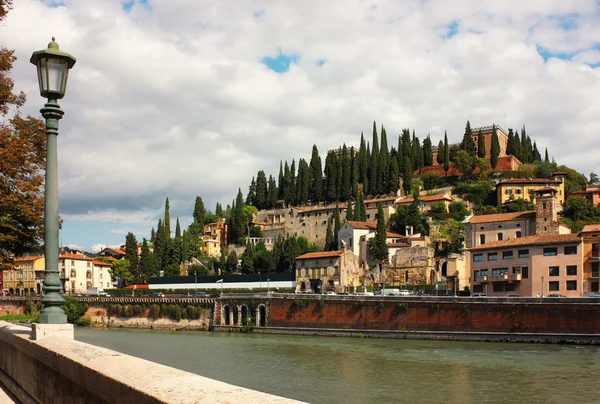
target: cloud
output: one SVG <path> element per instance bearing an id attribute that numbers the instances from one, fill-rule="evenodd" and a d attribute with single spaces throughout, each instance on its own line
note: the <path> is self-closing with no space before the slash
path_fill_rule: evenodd
<path id="1" fill-rule="evenodd" d="M 93 245 L 90 248 L 90 252 L 94 253 L 98 253 L 104 249 L 108 247 L 107 246 L 106 244 L 98 243 Z"/>
<path id="2" fill-rule="evenodd" d="M 65 114 L 59 135 L 59 170 L 61 215 L 67 220 L 111 221 L 150 228 L 160 215 L 167 195 L 171 199 L 171 216 L 191 216 L 195 196 L 201 195 L 210 210 L 219 202 L 226 206 L 241 188 L 243 194 L 259 169 L 276 176 L 280 160 L 309 159 L 312 145 L 316 143 L 324 159 L 326 151 L 343 143 L 356 146 L 363 130 L 369 139 L 373 120 L 385 125 L 391 146 L 403 127 L 414 128 L 421 139 L 430 133 L 435 144 L 447 129 L 450 141 L 459 142 L 467 118 L 475 126 L 492 124 L 520 128 L 523 124 L 541 149 L 547 146 L 551 155 L 585 173 L 600 171 L 598 159 L 580 157 L 584 149 L 589 156 L 598 155 L 600 73 L 597 43 L 600 36 L 600 15 L 596 1 L 526 1 L 515 8 L 510 1 L 358 1 L 298 2 L 181 0 L 165 2 L 64 0 L 64 6 L 50 7 L 37 0 L 18 0 L 3 26 L 3 42 L 19 56 L 14 70 L 15 88 L 26 92 L 29 98 L 23 111 L 37 116 L 43 102 L 38 95 L 34 68 L 28 62 L 32 51 L 42 48 L 54 34 L 62 49 L 77 57 L 62 104 Z"/>

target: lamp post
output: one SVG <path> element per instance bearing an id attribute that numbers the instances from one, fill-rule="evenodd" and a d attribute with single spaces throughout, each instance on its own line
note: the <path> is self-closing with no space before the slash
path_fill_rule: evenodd
<path id="1" fill-rule="evenodd" d="M 215 282 L 218 283 L 222 284 L 221 285 L 221 297 L 223 294 L 223 286 L 224 280 L 222 279 L 219 280 Z"/>
<path id="2" fill-rule="evenodd" d="M 60 50 L 54 36 L 46 49 L 34 52 L 31 57 L 30 62 L 37 66 L 38 79 L 41 97 L 47 98 L 47 102 L 40 111 L 45 119 L 47 142 L 45 185 L 44 230 L 45 256 L 44 296 L 42 300 L 45 307 L 40 313 L 38 322 L 44 324 L 67 324 L 67 318 L 61 306 L 65 302 L 58 292 L 61 288 L 58 267 L 59 216 L 58 201 L 57 143 L 58 129 L 58 122 L 64 114 L 57 101 L 65 96 L 68 73 L 76 61 L 74 57 Z"/>
<path id="3" fill-rule="evenodd" d="M 545 277 L 543 275 L 541 278 L 542 283 L 541 292 L 541 296 L 543 299 L 544 295 L 544 281 Z"/>
<path id="4" fill-rule="evenodd" d="M 269 286 L 270 279 L 268 277 L 267 282 L 267 293 L 268 295 L 270 291 Z"/>

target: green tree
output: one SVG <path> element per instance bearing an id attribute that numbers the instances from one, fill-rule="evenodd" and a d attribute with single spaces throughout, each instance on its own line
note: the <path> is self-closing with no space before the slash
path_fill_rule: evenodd
<path id="1" fill-rule="evenodd" d="M 347 201 L 346 220 L 349 221 L 355 220 L 354 219 L 354 214 L 352 206 L 352 201 L 350 200 Z"/>
<path id="2" fill-rule="evenodd" d="M 390 192 L 389 187 L 389 180 L 390 154 L 388 146 L 387 138 L 387 134 L 385 129 L 382 124 L 381 133 L 381 141 L 378 164 L 378 171 L 377 176 L 378 180 L 377 194 L 386 194 Z"/>
<path id="3" fill-rule="evenodd" d="M 485 138 L 481 129 L 480 128 L 478 135 L 478 139 L 477 156 L 480 158 L 486 158 L 486 147 Z"/>
<path id="4" fill-rule="evenodd" d="M 379 181 L 378 183 L 379 178 L 377 177 L 379 162 L 379 143 L 375 120 L 373 123 L 373 135 L 371 147 L 372 147 L 369 168 L 369 174 L 370 194 L 378 194 Z"/>
<path id="5" fill-rule="evenodd" d="M 140 277 L 139 264 L 139 258 L 138 254 L 137 241 L 135 236 L 132 232 L 128 232 L 126 236 L 126 252 L 125 259 L 129 261 L 130 264 L 129 269 L 134 278 L 134 281 L 138 281 Z"/>
<path id="6" fill-rule="evenodd" d="M 473 139 L 472 134 L 471 126 L 469 121 L 467 121 L 463 138 L 460 149 L 465 151 L 471 156 L 475 156 L 475 147 Z"/>
<path id="7" fill-rule="evenodd" d="M 532 154 L 533 162 L 541 162 L 541 155 L 537 148 L 536 142 L 534 142 L 533 145 L 533 149 Z"/>
<path id="8" fill-rule="evenodd" d="M 157 276 L 158 272 L 157 263 L 153 253 L 150 252 L 147 240 L 144 237 L 141 249 L 140 260 L 139 264 L 140 270 L 140 278 L 134 282 L 138 283 L 147 283 L 149 277 Z"/>
<path id="9" fill-rule="evenodd" d="M 282 201 L 284 197 L 283 193 L 284 187 L 284 181 L 283 164 L 281 160 L 280 161 L 279 173 L 278 178 L 278 199 Z"/>
<path id="10" fill-rule="evenodd" d="M 218 201 L 216 204 L 215 213 L 219 218 L 223 218 L 224 217 L 224 213 L 223 211 L 222 206 Z"/>
<path id="11" fill-rule="evenodd" d="M 350 197 L 352 173 L 351 172 L 351 161 L 348 154 L 348 150 L 346 145 L 344 142 L 342 149 L 339 159 L 341 163 L 341 186 L 339 195 L 339 199 L 346 200 Z"/>
<path id="12" fill-rule="evenodd" d="M 310 173 L 310 169 L 307 163 L 304 159 L 299 159 L 299 165 L 297 181 L 296 201 L 298 205 L 304 205 L 308 203 L 309 197 Z"/>
<path id="13" fill-rule="evenodd" d="M 595 172 L 591 172 L 589 176 L 589 184 L 598 184 L 600 180 L 598 176 Z"/>
<path id="14" fill-rule="evenodd" d="M 195 200 L 195 204 L 193 212 L 193 223 L 199 228 L 203 229 L 204 225 L 206 224 L 205 219 L 206 212 L 202 198 L 198 195 Z"/>
<path id="15" fill-rule="evenodd" d="M 177 216 L 176 223 L 176 227 L 175 236 L 173 240 L 172 246 L 171 257 L 170 263 L 179 265 L 182 261 L 182 238 L 181 229 L 178 217 Z"/>
<path id="16" fill-rule="evenodd" d="M 387 232 L 382 204 L 378 202 L 378 211 L 376 233 L 371 242 L 369 246 L 369 251 L 372 264 L 382 262 L 388 260 L 388 253 L 386 239 L 387 241 Z"/>
<path id="17" fill-rule="evenodd" d="M 444 141 L 442 140 L 440 140 L 438 144 L 438 151 L 436 157 L 436 161 L 438 165 L 440 165 L 444 163 L 444 154 L 445 156 L 444 149 Z"/>
<path id="18" fill-rule="evenodd" d="M 311 159 L 310 164 L 310 170 L 311 174 L 310 185 L 309 192 L 310 190 L 309 199 L 314 202 L 318 202 L 323 200 L 323 175 L 322 164 L 316 144 L 313 146 Z"/>
<path id="19" fill-rule="evenodd" d="M 254 205 L 255 204 L 256 196 L 256 184 L 255 179 L 253 176 L 250 184 L 248 193 L 246 199 L 246 204 L 250 205 Z"/>
<path id="20" fill-rule="evenodd" d="M 465 182 L 459 182 L 453 189 L 453 194 L 457 194 L 465 200 L 473 204 L 476 212 L 480 212 L 482 209 L 486 200 L 494 190 L 494 183 L 488 180 L 482 180 L 472 184 Z"/>
<path id="21" fill-rule="evenodd" d="M 333 233 L 334 231 L 333 237 L 333 241 L 334 249 L 337 250 L 338 248 L 338 235 L 341 228 L 341 222 L 340 217 L 339 206 L 336 206 L 336 209 L 334 215 L 334 226 Z"/>
<path id="22" fill-rule="evenodd" d="M 514 136 L 513 129 L 509 128 L 508 139 L 507 138 L 506 154 L 508 155 L 515 156 L 515 140 Z"/>
<path id="23" fill-rule="evenodd" d="M 457 214 L 457 220 L 461 221 L 468 216 L 471 212 L 469 211 L 467 206 L 465 202 L 461 201 L 454 201 L 450 203 L 448 207 L 448 211 L 451 213 Z"/>
<path id="24" fill-rule="evenodd" d="M 419 171 L 423 168 L 424 164 L 424 155 L 419 138 L 413 136 L 413 145 L 412 143 L 413 150 L 412 154 L 413 158 L 413 167 L 414 171 Z"/>
<path id="25" fill-rule="evenodd" d="M 167 196 L 165 203 L 165 209 L 163 226 L 164 226 L 166 236 L 169 241 L 171 237 L 170 216 L 170 208 L 169 199 Z"/>
<path id="26" fill-rule="evenodd" d="M 134 277 L 130 271 L 130 262 L 126 259 L 121 259 L 112 262 L 110 267 L 109 272 L 113 281 L 117 281 L 119 287 L 124 287 L 131 284 L 135 283 Z"/>
<path id="27" fill-rule="evenodd" d="M 545 163 L 549 163 L 550 161 L 548 156 L 548 152 L 547 148 L 545 148 L 544 161 Z"/>
<path id="28" fill-rule="evenodd" d="M 443 158 L 443 162 L 445 174 L 447 177 L 450 164 L 449 153 L 449 148 L 448 143 L 447 134 L 445 131 L 444 139 Z"/>
<path id="29" fill-rule="evenodd" d="M 454 166 L 462 173 L 464 177 L 472 177 L 473 172 L 477 165 L 477 158 L 470 154 L 465 150 L 460 150 L 457 155 L 454 161 Z"/>
<path id="30" fill-rule="evenodd" d="M 495 125 L 494 124 L 492 129 L 491 148 L 491 152 L 490 162 L 492 169 L 495 169 L 497 165 L 500 152 L 500 146 L 498 137 Z"/>
<path id="31" fill-rule="evenodd" d="M 358 198 L 355 205 L 354 220 L 357 221 L 366 221 L 366 207 L 364 201 L 362 192 L 359 192 Z"/>
<path id="32" fill-rule="evenodd" d="M 424 190 L 430 190 L 447 186 L 447 184 L 444 178 L 437 174 L 434 173 L 430 174 L 425 174 L 420 177 L 423 184 Z"/>
<path id="33" fill-rule="evenodd" d="M 275 178 L 271 175 L 269 176 L 268 185 L 268 208 L 274 208 L 277 206 L 278 196 L 278 191 L 276 182 Z"/>
<path id="34" fill-rule="evenodd" d="M 332 222 L 331 220 L 327 220 L 326 236 L 325 243 L 325 247 L 324 247 L 326 251 L 330 251 L 335 250 L 334 246 L 333 248 L 334 238 L 332 226 Z"/>
<path id="35" fill-rule="evenodd" d="M 254 201 L 254 205 L 259 209 L 267 209 L 267 204 L 268 188 L 266 175 L 264 171 L 260 170 L 257 175 L 256 184 L 256 195 Z M 286 165 L 287 168 L 287 162 Z"/>
<path id="36" fill-rule="evenodd" d="M 358 194 L 359 172 L 359 161 L 355 154 L 355 150 L 352 146 L 350 150 L 351 172 L 351 197 L 356 198 Z"/>
<path id="37" fill-rule="evenodd" d="M 226 264 L 225 266 L 225 270 L 227 274 L 232 274 L 237 272 L 238 259 L 237 254 L 235 250 L 232 250 L 227 256 Z"/>
<path id="38" fill-rule="evenodd" d="M 387 188 L 387 193 L 394 193 L 398 190 L 399 186 L 399 169 L 396 158 L 391 158 L 389 168 L 390 172 L 389 173 L 389 178 L 388 182 L 389 184 Z"/>
<path id="39" fill-rule="evenodd" d="M 363 133 L 361 131 L 361 138 L 358 156 L 358 179 L 359 183 L 363 184 L 363 189 L 366 193 L 366 188 L 368 184 L 368 156 L 365 142 Z"/>

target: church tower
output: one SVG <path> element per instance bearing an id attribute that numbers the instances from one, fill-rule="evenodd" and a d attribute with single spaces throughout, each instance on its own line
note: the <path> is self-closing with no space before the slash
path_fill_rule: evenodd
<path id="1" fill-rule="evenodd" d="M 536 207 L 536 235 L 542 235 L 559 234 L 559 225 L 557 211 L 558 211 L 557 204 L 557 192 L 554 188 L 546 187 L 547 188 L 542 188 L 535 191 Z"/>

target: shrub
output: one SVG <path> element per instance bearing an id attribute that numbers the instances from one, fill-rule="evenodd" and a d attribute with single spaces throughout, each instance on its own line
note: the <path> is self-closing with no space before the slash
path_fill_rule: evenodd
<path id="1" fill-rule="evenodd" d="M 156 319 L 159 318 L 160 314 L 160 306 L 157 304 L 152 304 L 149 309 L 148 316 L 150 318 Z"/>
<path id="2" fill-rule="evenodd" d="M 87 310 L 87 304 L 79 302 L 77 298 L 70 296 L 64 296 L 65 303 L 61 306 L 66 313 L 68 322 L 72 324 L 75 324 L 77 320 L 85 314 Z"/>
<path id="3" fill-rule="evenodd" d="M 86 316 L 81 316 L 83 317 L 78 318 L 75 323 L 76 326 L 87 327 L 91 326 L 92 325 L 92 321 L 90 317 Z"/>

